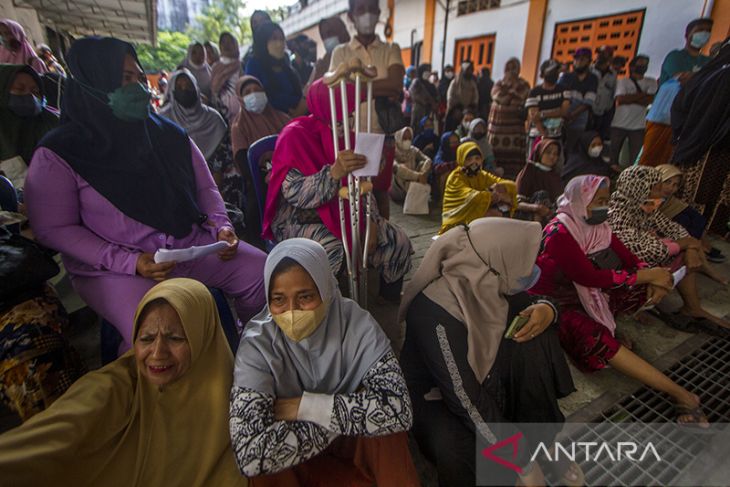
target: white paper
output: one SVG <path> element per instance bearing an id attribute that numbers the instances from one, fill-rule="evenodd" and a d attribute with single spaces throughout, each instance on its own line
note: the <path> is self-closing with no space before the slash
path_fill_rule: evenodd
<path id="1" fill-rule="evenodd" d="M 26 176 L 28 171 L 28 167 L 24 160 L 19 155 L 6 160 L 0 161 L 0 169 L 11 182 L 16 189 L 23 189 Z"/>
<path id="2" fill-rule="evenodd" d="M 228 243 L 224 241 L 220 241 L 215 243 L 203 246 L 194 246 L 184 249 L 158 249 L 154 255 L 154 259 L 155 263 L 172 262 L 181 262 L 196 259 L 225 249 L 229 247 Z"/>
<path id="3" fill-rule="evenodd" d="M 686 266 L 682 266 L 676 271 L 672 274 L 673 280 L 673 286 L 676 287 L 681 280 L 685 277 L 687 270 Z"/>
<path id="4" fill-rule="evenodd" d="M 376 177 L 379 173 L 385 134 L 377 134 L 373 133 L 359 132 L 356 137 L 354 152 L 358 154 L 363 155 L 367 158 L 367 165 L 359 170 L 353 171 L 353 175 L 359 177 Z"/>

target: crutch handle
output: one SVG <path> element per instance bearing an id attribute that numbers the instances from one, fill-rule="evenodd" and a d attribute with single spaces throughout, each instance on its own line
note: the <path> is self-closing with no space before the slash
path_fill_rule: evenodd
<path id="1" fill-rule="evenodd" d="M 357 58 L 351 58 L 350 60 L 340 63 L 335 70 L 327 72 L 323 76 L 323 82 L 328 86 L 333 86 L 340 82 L 343 79 L 349 80 L 353 78 L 355 74 L 358 74 L 367 80 L 377 78 L 377 69 L 371 65 L 365 65 Z"/>
<path id="2" fill-rule="evenodd" d="M 362 196 L 372 191 L 373 187 L 373 183 L 369 181 L 365 180 L 361 180 L 359 184 L 360 188 L 360 195 Z M 342 199 L 349 200 L 349 190 L 347 186 L 342 186 L 339 191 L 339 195 Z"/>

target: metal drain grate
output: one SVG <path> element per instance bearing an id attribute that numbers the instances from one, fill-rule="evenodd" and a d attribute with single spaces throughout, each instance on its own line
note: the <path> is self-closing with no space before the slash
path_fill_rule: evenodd
<path id="1" fill-rule="evenodd" d="M 671 424 L 675 421 L 674 405 L 669 397 L 646 387 L 642 388 L 604 411 L 589 424 L 568 435 L 562 443 L 603 440 L 608 442 L 627 437 L 627 423 L 653 423 L 652 439 L 658 438 L 657 448 L 662 451 L 662 462 L 623 462 L 609 466 L 596 462 L 581 464 L 586 477 L 586 485 L 593 486 L 644 485 L 671 485 L 690 468 L 697 468 L 693 464 L 712 441 L 712 436 L 695 435 L 680 431 Z M 703 410 L 711 423 L 730 423 L 730 340 L 715 338 L 708 341 L 664 372 L 682 386 L 700 396 Z M 640 430 L 636 429 L 633 434 L 641 435 Z"/>

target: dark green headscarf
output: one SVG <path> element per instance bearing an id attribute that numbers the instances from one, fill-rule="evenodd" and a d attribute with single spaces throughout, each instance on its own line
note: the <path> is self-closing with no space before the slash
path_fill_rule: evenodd
<path id="1" fill-rule="evenodd" d="M 38 116 L 31 118 L 21 118 L 8 109 L 9 93 L 11 84 L 18 73 L 23 72 L 28 74 L 35 79 L 43 95 L 43 85 L 39 76 L 31 67 L 24 65 L 0 64 L 0 160 L 5 160 L 17 156 L 21 156 L 25 162 L 29 163 L 34 149 L 44 134 L 58 125 L 58 117 L 45 109 Z"/>

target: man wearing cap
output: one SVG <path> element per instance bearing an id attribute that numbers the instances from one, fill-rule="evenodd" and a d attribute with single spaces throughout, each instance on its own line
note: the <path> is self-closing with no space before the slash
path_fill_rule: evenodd
<path id="1" fill-rule="evenodd" d="M 591 71 L 597 78 L 598 84 L 595 101 L 592 108 L 592 121 L 591 128 L 597 131 L 603 140 L 606 141 L 610 139 L 610 127 L 614 112 L 614 97 L 617 80 L 617 73 L 613 70 L 611 66 L 614 50 L 612 46 L 602 46 L 596 49 L 597 56 Z"/>
<path id="2" fill-rule="evenodd" d="M 540 75 L 543 80 L 542 84 L 538 85 L 531 90 L 525 103 L 525 107 L 528 111 L 528 119 L 530 123 L 530 128 L 528 134 L 530 141 L 528 145 L 528 154 L 532 147 L 532 142 L 539 136 L 558 139 L 562 138 L 564 119 L 568 113 L 570 106 L 570 95 L 557 85 L 561 66 L 556 60 L 551 59 L 542 63 L 540 67 Z"/>
<path id="3" fill-rule="evenodd" d="M 596 99 L 596 94 L 598 86 L 598 79 L 589 69 L 592 56 L 590 48 L 579 48 L 574 52 L 573 72 L 566 73 L 560 78 L 558 85 L 563 91 L 567 92 L 571 101 L 569 112 L 566 118 L 566 140 L 565 151 L 566 155 L 574 150 L 580 136 L 586 130 L 590 112 Z"/>

